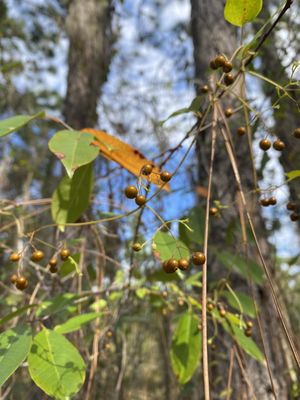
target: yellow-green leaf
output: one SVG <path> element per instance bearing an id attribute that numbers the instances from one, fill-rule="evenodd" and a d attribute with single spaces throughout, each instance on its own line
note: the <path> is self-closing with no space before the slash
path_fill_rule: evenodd
<path id="1" fill-rule="evenodd" d="M 0 121 L 0 137 L 2 137 L 14 132 L 15 131 L 21 128 L 28 123 L 35 119 L 42 118 L 46 115 L 43 111 L 32 116 L 24 115 L 19 115 L 6 119 Z"/>
<path id="2" fill-rule="evenodd" d="M 56 133 L 51 139 L 48 144 L 50 151 L 54 153 L 61 161 L 65 168 L 70 179 L 73 175 L 78 168 L 91 162 L 98 156 L 99 151 L 97 147 L 93 144 L 94 139 L 92 135 L 83 132 L 66 130 L 63 130 Z"/>
<path id="3" fill-rule="evenodd" d="M 245 23 L 253 21 L 257 16 L 260 12 L 262 8 L 262 0 L 227 0 L 224 11 L 224 16 L 227 21 L 236 26 L 242 27 Z"/>

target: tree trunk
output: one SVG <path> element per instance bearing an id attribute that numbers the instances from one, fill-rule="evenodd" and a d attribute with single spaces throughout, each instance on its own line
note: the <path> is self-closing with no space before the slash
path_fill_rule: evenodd
<path id="1" fill-rule="evenodd" d="M 191 29 L 194 46 L 195 74 L 196 83 L 208 83 L 209 61 L 218 54 L 222 53 L 230 57 L 238 46 L 236 29 L 224 20 L 224 2 L 219 0 L 191 0 L 192 9 L 191 14 Z M 275 391 L 278 399 L 288 399 L 289 385 L 289 376 L 284 374 L 289 364 L 290 356 L 287 350 L 285 337 L 282 332 L 281 327 L 269 295 L 269 290 L 267 284 L 262 288 L 254 289 L 261 313 L 263 330 L 266 346 L 266 350 L 273 375 Z M 245 357 L 244 363 L 244 374 L 235 359 L 231 389 L 231 399 L 254 399 L 265 400 L 274 399 L 266 367 L 253 360 Z M 221 135 L 218 131 L 213 183 L 212 200 L 220 200 L 222 204 L 231 205 L 237 200 L 237 187 L 228 156 Z M 219 398 L 222 391 L 226 390 L 229 361 L 232 344 L 231 340 L 219 332 L 217 346 L 225 357 L 218 359 L 215 352 L 209 351 L 211 392 L 213 400 Z M 248 193 L 255 188 L 252 171 L 252 165 L 247 140 L 233 139 L 234 151 L 241 174 L 244 191 Z M 209 244 L 226 246 L 226 233 L 230 224 L 235 221 L 239 221 L 238 212 L 232 206 L 222 212 L 222 218 L 211 218 Z M 199 167 L 199 185 L 207 186 L 211 142 L 210 131 L 205 131 L 198 139 L 197 148 Z M 215 282 L 225 276 L 223 268 L 214 257 L 209 256 L 209 269 Z M 249 288 L 245 280 L 231 273 L 230 281 L 234 290 L 250 294 Z M 257 202 L 257 197 L 252 196 L 251 201 L 251 211 L 259 230 L 263 233 L 263 225 L 261 217 L 254 207 Z M 265 256 L 270 256 L 270 248 L 266 239 L 262 238 L 259 242 Z M 241 239 L 239 243 L 233 243 L 230 251 L 238 253 L 243 251 L 243 244 Z M 232 101 L 230 104 L 227 98 L 221 101 L 224 107 L 235 106 Z M 261 346 L 257 328 L 253 339 Z M 231 128 L 237 123 L 230 121 Z M 241 117 L 232 118 L 237 120 Z M 200 204 L 204 201 L 199 199 Z"/>
<path id="2" fill-rule="evenodd" d="M 97 104 L 100 94 L 101 86 L 105 81 L 110 59 L 109 54 L 109 47 L 110 40 L 107 36 L 110 26 L 110 0 L 73 0 L 70 5 L 68 15 L 66 21 L 66 29 L 70 43 L 69 47 L 68 64 L 69 68 L 68 77 L 67 92 L 65 102 L 64 115 L 67 123 L 76 129 L 95 126 L 98 120 L 97 109 Z"/>

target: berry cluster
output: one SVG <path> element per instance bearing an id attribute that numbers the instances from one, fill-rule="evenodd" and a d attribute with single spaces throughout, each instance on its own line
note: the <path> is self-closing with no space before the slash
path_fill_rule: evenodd
<path id="1" fill-rule="evenodd" d="M 297 213 L 297 208 L 295 203 L 289 202 L 286 206 L 287 210 L 292 211 L 291 215 L 290 213 L 290 218 L 292 222 L 295 222 L 300 220 L 300 214 L 298 211 Z"/>
<path id="2" fill-rule="evenodd" d="M 204 253 L 200 252 L 196 252 L 194 253 L 193 253 L 190 260 L 183 258 L 176 260 L 175 258 L 171 258 L 163 262 L 163 270 L 167 273 L 174 273 L 178 269 L 185 271 L 189 268 L 190 261 L 195 265 L 202 265 L 205 263 L 206 259 Z"/>
<path id="3" fill-rule="evenodd" d="M 259 143 L 259 147 L 264 151 L 266 151 L 270 149 L 272 145 L 271 141 L 267 139 L 262 139 Z M 284 150 L 286 146 L 284 142 L 282 140 L 278 139 L 276 139 L 273 143 L 273 148 L 278 151 L 282 151 Z"/>
<path id="4" fill-rule="evenodd" d="M 146 201 L 146 197 L 143 195 L 139 194 L 138 188 L 134 185 L 130 185 L 126 187 L 124 192 L 126 197 L 129 199 L 135 199 L 135 203 L 139 206 L 141 207 L 145 205 Z M 141 175 L 148 176 L 153 172 L 153 168 L 154 168 L 152 164 L 146 164 L 142 167 L 141 171 Z M 163 183 L 166 183 L 170 181 L 172 177 L 171 173 L 167 171 L 162 171 L 160 174 L 160 178 Z"/>
<path id="5" fill-rule="evenodd" d="M 24 276 L 13 274 L 10 278 L 11 283 L 15 285 L 17 289 L 21 290 L 25 290 L 28 286 L 28 279 Z M 45 256 L 44 252 L 40 250 L 36 250 L 32 252 L 30 259 L 34 262 L 39 262 L 43 260 Z M 50 273 L 56 273 L 58 270 L 57 266 L 58 262 L 57 257 L 53 257 L 48 261 L 49 269 Z M 70 251 L 66 248 L 60 249 L 60 257 L 62 261 L 66 261 L 70 255 Z M 21 254 L 16 252 L 12 252 L 9 258 L 11 262 L 19 262 L 21 259 Z"/>

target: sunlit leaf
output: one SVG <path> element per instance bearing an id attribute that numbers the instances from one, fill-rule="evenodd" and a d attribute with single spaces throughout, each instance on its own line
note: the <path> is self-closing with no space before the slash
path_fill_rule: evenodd
<path id="1" fill-rule="evenodd" d="M 140 151 L 117 138 L 103 131 L 96 130 L 89 128 L 85 128 L 82 132 L 87 132 L 95 137 L 96 139 L 93 143 L 100 151 L 100 155 L 104 156 L 104 157 L 117 163 L 136 176 L 140 176 L 141 169 L 146 164 L 151 164 L 154 166 L 153 171 L 149 176 L 143 176 L 144 178 L 158 186 L 162 186 L 163 184 L 159 177 L 160 171 L 159 167 L 145 157 Z M 169 190 L 169 185 L 164 183 L 163 189 Z"/>
<path id="2" fill-rule="evenodd" d="M 77 169 L 82 166 L 91 163 L 98 155 L 98 148 L 94 145 L 93 141 L 93 137 L 89 134 L 77 131 L 64 130 L 62 131 L 58 131 L 51 139 L 48 144 L 50 151 L 54 153 L 61 161 L 65 167 L 69 178 L 71 178 Z"/>
<path id="3" fill-rule="evenodd" d="M 85 379 L 85 363 L 78 351 L 65 337 L 58 333 L 44 328 L 43 330 L 34 337 L 30 352 L 28 358 L 28 364 L 30 375 L 35 384 L 43 390 L 47 394 L 58 400 L 64 400 L 71 399 L 81 388 Z"/>
<path id="4" fill-rule="evenodd" d="M 253 21 L 257 16 L 260 12 L 262 8 L 262 0 L 227 0 L 224 11 L 224 16 L 227 21 L 236 26 L 242 27 L 245 23 Z"/>
<path id="5" fill-rule="evenodd" d="M 198 327 L 199 321 L 192 312 L 186 312 L 179 317 L 173 336 L 170 354 L 172 368 L 180 384 L 186 384 L 192 377 L 200 361 L 201 347 L 201 335 Z"/>
<path id="6" fill-rule="evenodd" d="M 21 128 L 30 122 L 36 119 L 42 118 L 45 116 L 45 112 L 43 111 L 31 116 L 23 115 L 19 115 L 6 119 L 0 121 L 0 137 L 6 136 L 7 135 Z"/>
<path id="7" fill-rule="evenodd" d="M 4 332 L 0 335 L 0 388 L 6 380 L 13 374 L 16 369 L 20 366 L 27 356 L 29 352 L 32 340 L 32 333 L 30 328 L 26 326 L 21 326 L 8 330 Z"/>
<path id="8" fill-rule="evenodd" d="M 153 241 L 156 245 L 155 254 L 157 254 L 162 261 L 169 260 L 167 259 L 173 258 L 177 259 L 184 258 L 189 258 L 189 250 L 187 246 L 181 241 L 172 236 L 166 232 L 159 231 L 154 235 Z"/>
<path id="9" fill-rule="evenodd" d="M 62 277 L 64 277 L 68 275 L 73 272 L 77 272 L 75 271 L 79 269 L 78 264 L 80 259 L 80 255 L 79 253 L 75 253 L 65 261 L 62 263 L 59 269 L 59 275 Z M 77 264 L 77 268 L 76 266 Z"/>
<path id="10" fill-rule="evenodd" d="M 102 314 L 98 312 L 95 312 L 91 313 L 87 313 L 83 314 L 73 317 L 68 320 L 63 324 L 55 326 L 54 330 L 58 333 L 63 334 L 69 333 L 77 330 L 81 329 L 82 326 L 94 320 L 102 315 Z"/>
<path id="11" fill-rule="evenodd" d="M 59 225 L 61 230 L 64 231 L 64 224 L 69 223 L 76 222 L 78 219 L 89 206 L 91 193 L 93 185 L 92 163 L 79 168 L 71 179 L 66 175 L 60 182 L 52 196 L 51 211 L 54 222 Z"/>
<path id="12" fill-rule="evenodd" d="M 290 181 L 299 177 L 300 177 L 300 170 L 295 170 L 285 173 L 286 177 L 287 175 L 288 181 Z"/>

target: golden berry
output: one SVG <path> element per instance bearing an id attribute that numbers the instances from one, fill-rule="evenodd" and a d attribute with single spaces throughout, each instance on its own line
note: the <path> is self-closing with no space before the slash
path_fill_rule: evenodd
<path id="1" fill-rule="evenodd" d="M 241 136 L 245 135 L 247 131 L 245 127 L 243 126 L 242 126 L 237 129 L 237 133 L 240 137 Z"/>
<path id="2" fill-rule="evenodd" d="M 160 178 L 163 182 L 167 182 L 171 180 L 172 176 L 170 172 L 166 171 L 163 171 L 162 173 L 161 171 Z"/>
<path id="3" fill-rule="evenodd" d="M 226 60 L 223 65 L 223 67 L 222 65 L 223 71 L 224 73 L 228 73 L 232 71 L 233 67 L 233 65 L 230 61 Z"/>
<path id="4" fill-rule="evenodd" d="M 186 271 L 188 269 L 189 265 L 189 261 L 187 259 L 181 258 L 183 259 L 179 259 L 178 262 L 178 268 L 181 270 Z"/>
<path id="5" fill-rule="evenodd" d="M 16 288 L 20 290 L 22 290 L 26 289 L 28 285 L 28 281 L 25 277 L 21 276 L 17 278 L 16 283 Z"/>
<path id="6" fill-rule="evenodd" d="M 60 254 L 60 256 L 63 261 L 67 260 L 70 255 L 70 251 L 66 248 L 62 248 L 64 249 L 61 249 Z"/>
<path id="7" fill-rule="evenodd" d="M 262 150 L 267 151 L 269 148 L 270 150 L 271 145 L 271 142 L 267 139 L 263 139 L 259 142 L 259 146 Z"/>
<path id="8" fill-rule="evenodd" d="M 146 164 L 142 167 L 141 172 L 142 174 L 147 176 L 151 174 L 153 170 L 153 166 L 150 164 Z"/>
<path id="9" fill-rule="evenodd" d="M 286 147 L 284 142 L 278 139 L 273 143 L 273 148 L 278 151 L 280 151 L 284 150 L 285 146 Z"/>
<path id="10" fill-rule="evenodd" d="M 233 109 L 232 108 L 228 108 L 224 110 L 226 111 L 224 112 L 226 117 L 229 118 L 233 115 Z"/>
<path id="11" fill-rule="evenodd" d="M 138 189 L 134 186 L 132 185 L 130 185 L 125 188 L 125 196 L 130 199 L 132 199 L 136 198 L 136 197 L 138 193 Z"/>
<path id="12" fill-rule="evenodd" d="M 224 75 L 224 82 L 226 86 L 229 86 L 234 83 L 234 76 L 230 73 L 228 73 Z"/>
<path id="13" fill-rule="evenodd" d="M 15 284 L 18 278 L 19 277 L 15 274 L 13 274 L 12 276 L 11 274 L 10 281 L 12 284 Z"/>
<path id="14" fill-rule="evenodd" d="M 142 206 L 146 203 L 146 199 L 145 196 L 141 195 L 137 195 L 135 199 L 135 203 L 140 206 Z"/>
<path id="15" fill-rule="evenodd" d="M 203 265 L 205 263 L 206 259 L 205 255 L 203 254 L 205 253 L 199 252 L 195 252 L 192 256 L 192 263 L 195 265 Z"/>
<path id="16" fill-rule="evenodd" d="M 166 273 L 174 273 L 178 268 L 178 261 L 176 259 L 170 258 L 172 259 L 166 260 L 163 264 L 163 268 Z"/>
<path id="17" fill-rule="evenodd" d="M 11 252 L 10 259 L 9 257 L 10 261 L 14 262 L 18 262 L 21 258 L 21 255 L 19 253 L 13 252 L 12 254 Z"/>
<path id="18" fill-rule="evenodd" d="M 139 243 L 133 243 L 132 246 L 133 251 L 138 252 L 142 249 L 142 245 Z"/>
<path id="19" fill-rule="evenodd" d="M 31 260 L 35 262 L 37 262 L 41 261 L 44 257 L 44 252 L 39 250 L 37 250 L 33 252 L 31 256 Z"/>

